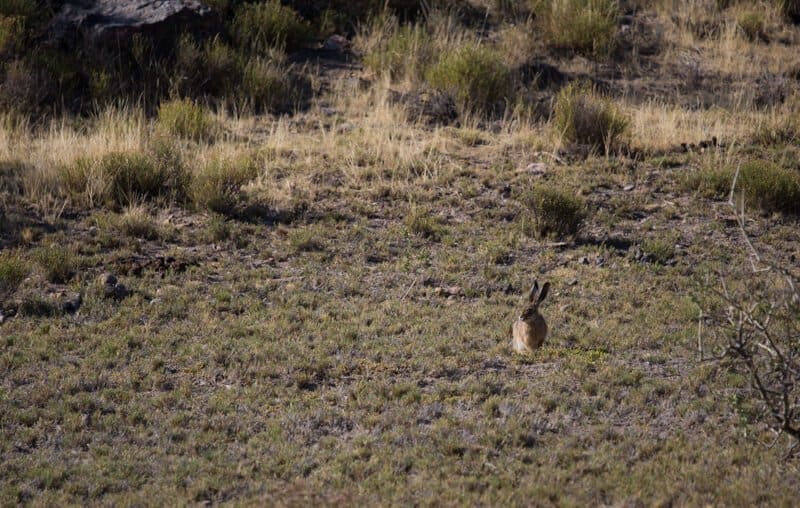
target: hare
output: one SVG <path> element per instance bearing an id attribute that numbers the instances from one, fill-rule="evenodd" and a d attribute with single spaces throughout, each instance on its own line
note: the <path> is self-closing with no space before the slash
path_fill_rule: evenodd
<path id="1" fill-rule="evenodd" d="M 512 328 L 513 340 L 512 345 L 515 352 L 522 354 L 527 354 L 542 346 L 545 340 L 548 330 L 546 322 L 539 312 L 539 306 L 548 294 L 550 284 L 545 282 L 540 291 L 537 280 L 535 281 L 529 295 L 529 304 L 514 323 Z"/>

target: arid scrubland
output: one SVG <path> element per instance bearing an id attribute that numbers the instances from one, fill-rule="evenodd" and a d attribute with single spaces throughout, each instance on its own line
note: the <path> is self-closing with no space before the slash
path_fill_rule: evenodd
<path id="1" fill-rule="evenodd" d="M 0 1 L 0 452 L 0 505 L 191 503 L 381 505 L 793 505 L 798 497 L 800 424 L 798 260 L 800 253 L 800 5 L 795 1 L 630 0 L 268 2 L 209 1 L 218 22 L 213 33 L 180 32 L 165 44 L 134 34 L 126 51 L 42 44 L 63 2 Z M 511 329 L 534 279 L 552 284 L 541 309 L 549 328 L 546 345 L 527 357 L 511 352 Z"/>

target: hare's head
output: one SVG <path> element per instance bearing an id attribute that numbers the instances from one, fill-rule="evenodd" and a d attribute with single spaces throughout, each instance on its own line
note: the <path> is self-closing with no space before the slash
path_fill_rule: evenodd
<path id="1" fill-rule="evenodd" d="M 544 283 L 540 290 L 540 288 L 537 281 L 535 281 L 529 294 L 528 305 L 523 311 L 520 316 L 520 319 L 524 321 L 528 321 L 533 319 L 539 315 L 539 306 L 543 300 L 544 300 L 548 293 L 550 285 L 549 282 Z"/>

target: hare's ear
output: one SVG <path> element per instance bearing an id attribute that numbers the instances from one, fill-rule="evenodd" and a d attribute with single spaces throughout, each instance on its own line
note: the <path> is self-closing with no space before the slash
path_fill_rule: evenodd
<path id="1" fill-rule="evenodd" d="M 550 283 L 546 282 L 543 286 L 538 296 L 537 304 L 541 303 L 544 300 L 547 295 L 549 291 Z"/>
<path id="2" fill-rule="evenodd" d="M 538 281 L 534 281 L 534 283 L 529 294 L 529 300 L 532 304 L 535 301 L 539 291 Z"/>

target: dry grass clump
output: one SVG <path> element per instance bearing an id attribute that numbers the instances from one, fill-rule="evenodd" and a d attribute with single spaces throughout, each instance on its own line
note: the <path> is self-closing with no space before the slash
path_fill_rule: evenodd
<path id="1" fill-rule="evenodd" d="M 581 144 L 586 144 L 608 151 L 618 147 L 629 126 L 629 120 L 611 100 L 601 96 L 589 84 L 576 82 L 567 86 L 560 91 L 556 99 L 554 120 L 556 128 L 565 140 Z"/>
<path id="2" fill-rule="evenodd" d="M 367 48 L 364 58 L 364 64 L 372 71 L 377 74 L 388 73 L 392 79 L 407 79 L 411 81 L 418 81 L 434 60 L 436 53 L 433 40 L 426 27 L 420 24 L 399 26 L 395 17 L 385 23 L 389 26 L 382 29 L 390 34 L 388 36 L 375 38 L 371 46 Z"/>
<path id="3" fill-rule="evenodd" d="M 225 155 L 213 154 L 202 168 L 195 172 L 191 185 L 190 194 L 193 203 L 199 208 L 227 215 L 234 213 L 239 205 L 243 204 L 247 195 L 242 188 L 258 176 L 258 167 L 252 157 L 248 155 Z"/>
<path id="4" fill-rule="evenodd" d="M 308 95 L 310 86 L 307 77 L 294 74 L 291 68 L 287 68 L 279 59 L 256 57 L 250 59 L 245 65 L 243 69 L 240 97 L 242 105 L 256 112 L 267 110 L 275 112 L 289 112 L 303 101 Z"/>
<path id="5" fill-rule="evenodd" d="M 177 99 L 161 103 L 158 109 L 158 126 L 165 132 L 178 137 L 198 141 L 209 140 L 213 135 L 214 123 L 208 111 L 198 103 L 188 99 Z"/>
<path id="6" fill-rule="evenodd" d="M 599 57 L 609 54 L 614 47 L 617 30 L 617 20 L 620 10 L 617 0 L 533 0 L 533 10 L 537 16 L 538 24 L 550 46 L 556 49 L 572 51 L 581 55 Z"/>
<path id="7" fill-rule="evenodd" d="M 117 208 L 129 205 L 139 201 L 159 198 L 174 199 L 185 195 L 188 176 L 178 156 L 156 150 L 154 155 L 136 152 L 113 152 L 96 159 L 90 158 L 80 158 L 62 168 L 59 174 L 61 184 L 69 197 L 77 204 L 90 208 L 100 205 L 105 205 Z"/>
<path id="8" fill-rule="evenodd" d="M 113 218 L 112 222 L 114 227 L 122 234 L 128 237 L 152 240 L 158 239 L 161 235 L 161 230 L 155 220 L 146 207 L 138 204 L 134 204 L 129 206 L 119 215 Z"/>

